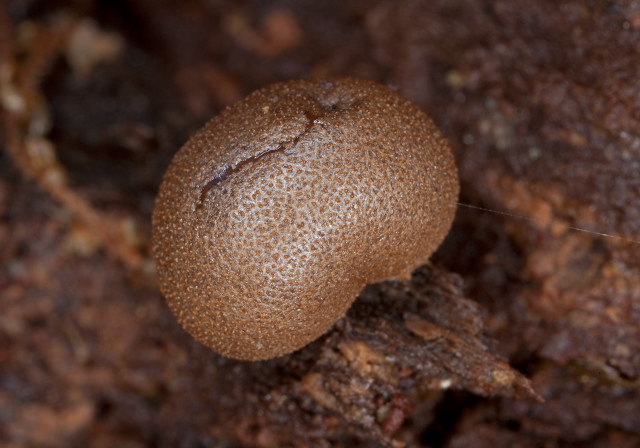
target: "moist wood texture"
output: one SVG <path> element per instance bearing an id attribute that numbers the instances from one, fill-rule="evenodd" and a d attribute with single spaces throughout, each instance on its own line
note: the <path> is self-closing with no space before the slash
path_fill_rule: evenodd
<path id="1" fill-rule="evenodd" d="M 640 113 L 640 27 L 638 1 L 474 0 L 274 0 L 270 2 L 144 0 L 98 1 L 4 0 L 11 19 L 0 25 L 0 66 L 4 67 L 13 26 L 17 89 L 1 89 L 9 100 L 33 83 L 34 71 L 43 81 L 40 91 L 54 127 L 47 135 L 74 191 L 106 216 L 122 223 L 142 251 L 148 249 L 151 212 L 161 178 L 177 149 L 212 116 L 259 87 L 316 74 L 357 75 L 392 85 L 431 116 L 455 148 L 462 185 L 462 201 L 540 219 L 539 223 L 459 207 L 453 229 L 433 259 L 461 277 L 428 267 L 415 272 L 411 282 L 383 282 L 366 288 L 346 314 L 329 332 L 291 355 L 255 364 L 222 358 L 181 330 L 155 283 L 141 282 L 96 243 L 94 231 L 21 174 L 5 151 L 16 129 L 5 124 L 0 131 L 0 400 L 0 445 L 31 448 L 180 446 L 359 448 L 402 447 L 484 448 L 549 446 L 591 448 L 640 447 L 640 259 L 637 245 L 566 230 L 572 225 L 639 240 L 640 234 L 640 146 L 637 129 Z M 37 30 L 76 24 L 77 17 L 122 38 L 124 53 L 82 74 L 57 56 L 52 65 L 42 64 L 55 40 Z M 299 43 L 271 58 L 248 47 L 251 42 L 274 42 L 266 27 L 284 12 L 292 16 L 304 33 Z M 495 379 L 523 381 L 519 370 L 546 402 L 527 401 Z M 507 374 L 496 352 L 506 356 L 513 370 Z M 83 36 L 90 49 L 103 44 Z M 99 50 L 83 54 L 92 60 Z"/>
<path id="2" fill-rule="evenodd" d="M 364 286 L 391 277 L 405 276 L 428 259 L 446 235 L 453 218 L 458 190 L 457 170 L 447 144 L 430 119 L 415 106 L 379 83 L 346 78 L 281 83 L 259 90 L 214 118 L 177 153 L 164 178 L 153 215 L 153 240 L 161 287 L 173 312 L 188 332 L 216 352 L 233 358 L 255 360 L 282 355 L 302 347 L 327 331 L 347 309 Z"/>

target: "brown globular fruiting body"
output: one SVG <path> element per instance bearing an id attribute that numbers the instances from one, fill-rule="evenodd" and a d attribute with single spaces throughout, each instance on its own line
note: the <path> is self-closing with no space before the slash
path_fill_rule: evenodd
<path id="1" fill-rule="evenodd" d="M 428 259 L 447 234 L 454 215 L 459 186 L 454 159 L 443 137 L 429 118 L 414 105 L 379 83 L 349 78 L 325 80 L 303 80 L 276 84 L 257 91 L 220 113 L 186 143 L 175 156 L 163 179 L 153 216 L 153 244 L 161 289 L 170 307 L 188 333 L 218 353 L 235 359 L 260 360 L 287 354 L 307 344 L 326 332 L 345 312 L 365 285 L 391 278 L 405 276 Z"/>

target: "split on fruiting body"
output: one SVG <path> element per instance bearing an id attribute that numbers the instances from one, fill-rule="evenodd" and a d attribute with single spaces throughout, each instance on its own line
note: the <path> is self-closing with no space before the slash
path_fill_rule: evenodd
<path id="1" fill-rule="evenodd" d="M 153 245 L 161 289 L 173 313 L 187 332 L 211 349 L 227 357 L 249 360 L 268 359 L 295 351 L 322 335 L 345 313 L 365 285 L 406 275 L 427 261 L 446 235 L 452 223 L 459 188 L 457 171 L 452 154 L 434 123 L 416 106 L 381 84 L 350 78 L 322 80 L 302 80 L 275 84 L 257 91 L 212 119 L 177 152 L 164 177 L 153 214 Z"/>

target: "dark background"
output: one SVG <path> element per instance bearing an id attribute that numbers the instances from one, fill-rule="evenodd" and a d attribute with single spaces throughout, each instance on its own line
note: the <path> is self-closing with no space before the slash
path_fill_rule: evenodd
<path id="1" fill-rule="evenodd" d="M 257 446 L 640 447 L 640 245 L 640 191 L 640 4 L 634 1 L 344 0 L 334 1 L 4 0 L 0 29 L 0 91 L 4 108 L 0 165 L 0 447 L 208 447 Z M 347 74 L 392 85 L 432 117 L 450 141 L 460 167 L 463 203 L 523 216 L 529 220 L 461 206 L 451 233 L 427 270 L 405 285 L 380 286 L 367 291 L 358 306 L 322 340 L 297 354 L 272 362 L 254 364 L 225 361 L 192 341 L 174 321 L 156 287 L 149 258 L 150 213 L 162 173 L 181 144 L 210 117 L 257 88 L 279 80 Z M 405 315 L 386 300 L 395 295 L 430 301 L 422 316 L 440 327 L 438 340 L 450 342 L 434 348 L 404 328 Z M 397 341 L 414 345 L 398 369 L 364 374 L 356 360 L 387 368 L 392 362 L 375 356 L 394 352 Z M 506 387 L 486 373 L 503 359 L 513 367 Z M 364 340 L 373 351 L 349 358 L 354 340 Z M 524 374 L 544 402 L 510 387 L 525 384 Z M 359 392 L 355 381 L 375 376 L 376 391 Z M 440 309 L 431 291 L 436 287 L 452 296 Z M 608 238 L 573 230 L 572 226 L 620 237 Z M 455 378 L 449 390 L 442 381 Z"/>

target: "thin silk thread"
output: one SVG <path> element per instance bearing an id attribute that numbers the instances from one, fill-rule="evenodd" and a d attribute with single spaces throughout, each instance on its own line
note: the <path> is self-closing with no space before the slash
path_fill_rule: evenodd
<path id="1" fill-rule="evenodd" d="M 453 204 L 460 206 L 507 216 L 514 218 L 531 221 L 533 222 L 542 223 L 543 221 L 538 219 L 516 214 L 487 208 L 453 201 Z M 589 234 L 601 236 L 619 240 L 636 244 L 640 244 L 640 240 L 636 240 L 631 238 L 627 238 L 609 234 L 593 231 L 582 228 L 575 227 L 571 226 L 567 226 L 567 228 L 573 230 L 583 232 Z"/>

